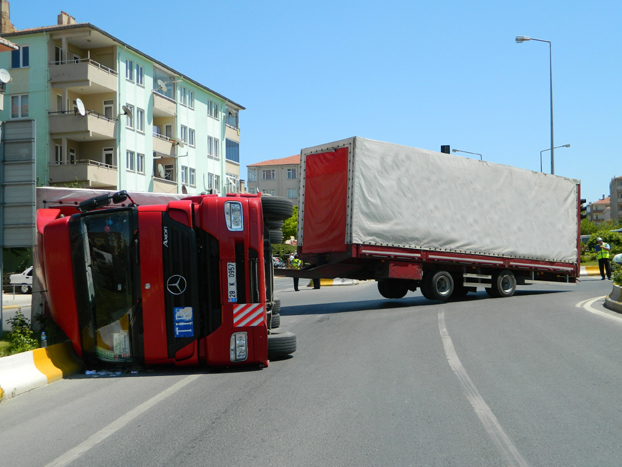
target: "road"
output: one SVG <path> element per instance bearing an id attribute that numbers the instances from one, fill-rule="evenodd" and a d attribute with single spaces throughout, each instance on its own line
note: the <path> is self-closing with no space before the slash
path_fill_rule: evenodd
<path id="1" fill-rule="evenodd" d="M 79 375 L 0 403 L 0 466 L 83 465 L 167 465 L 344 466 L 411 465 L 418 466 L 581 465 L 619 465 L 622 458 L 620 389 L 622 385 L 621 347 L 622 319 L 602 307 L 603 297 L 611 291 L 611 282 L 586 277 L 576 288 L 523 288 L 512 298 L 490 299 L 484 292 L 445 304 L 426 301 L 417 290 L 401 300 L 383 300 L 372 282 L 347 287 L 306 288 L 294 293 L 290 279 L 277 279 L 277 294 L 281 299 L 282 327 L 298 334 L 298 350 L 292 358 L 272 362 L 265 370 L 216 372 L 169 369 L 111 378 Z"/>

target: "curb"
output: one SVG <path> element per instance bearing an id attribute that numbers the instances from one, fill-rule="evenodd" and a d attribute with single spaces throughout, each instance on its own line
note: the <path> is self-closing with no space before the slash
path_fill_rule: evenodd
<path id="1" fill-rule="evenodd" d="M 605 299 L 605 307 L 613 311 L 620 313 L 622 313 L 622 287 L 618 286 L 614 284 L 612 291 Z"/>
<path id="2" fill-rule="evenodd" d="M 581 266 L 580 269 L 580 276 L 593 276 L 591 275 L 599 276 L 600 274 L 599 267 L 597 266 Z"/>
<path id="3" fill-rule="evenodd" d="M 0 358 L 0 401 L 11 398 L 34 389 L 39 388 L 73 374 L 81 370 L 83 366 L 74 354 L 71 343 L 67 342 L 6 357 Z"/>
<path id="4" fill-rule="evenodd" d="M 356 285 L 360 282 L 358 280 L 350 279 L 338 278 L 333 279 L 320 279 L 320 287 L 327 286 L 341 286 L 352 285 Z M 306 287 L 313 287 L 313 278 Z"/>

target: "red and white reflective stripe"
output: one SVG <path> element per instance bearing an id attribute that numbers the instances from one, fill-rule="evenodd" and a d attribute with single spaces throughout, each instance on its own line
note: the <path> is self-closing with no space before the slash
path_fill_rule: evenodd
<path id="1" fill-rule="evenodd" d="M 264 307 L 260 304 L 252 303 L 250 304 L 238 304 L 234 306 L 234 327 L 257 326 L 261 325 L 264 321 Z"/>

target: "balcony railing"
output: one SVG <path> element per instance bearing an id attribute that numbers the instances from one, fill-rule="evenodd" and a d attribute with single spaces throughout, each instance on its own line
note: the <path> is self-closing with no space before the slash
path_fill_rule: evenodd
<path id="1" fill-rule="evenodd" d="M 87 63 L 92 66 L 112 75 L 117 76 L 118 72 L 95 61 L 89 58 L 82 58 L 80 59 L 69 60 L 59 61 L 54 61 L 50 62 L 50 65 L 72 65 L 82 63 Z"/>
<path id="2" fill-rule="evenodd" d="M 109 139 L 115 139 L 116 120 L 110 118 L 91 110 L 87 110 L 85 116 L 80 115 L 76 109 L 68 111 L 61 111 L 49 112 L 49 130 L 51 134 L 64 135 L 68 138 L 73 139 L 77 138 L 91 141 Z"/>
<path id="3" fill-rule="evenodd" d="M 85 116 L 92 116 L 96 118 L 105 120 L 114 123 L 116 119 L 109 118 L 104 115 L 97 112 L 91 110 L 85 109 Z M 73 115 L 75 116 L 80 115 L 78 109 L 62 111 L 51 111 L 47 114 L 51 116 L 54 115 Z"/>
<path id="4" fill-rule="evenodd" d="M 69 183 L 82 182 L 91 187 L 102 188 L 117 187 L 117 167 L 113 165 L 98 161 L 87 159 L 79 159 L 65 163 L 60 161 L 50 164 L 49 174 L 51 183 L 55 185 Z"/>

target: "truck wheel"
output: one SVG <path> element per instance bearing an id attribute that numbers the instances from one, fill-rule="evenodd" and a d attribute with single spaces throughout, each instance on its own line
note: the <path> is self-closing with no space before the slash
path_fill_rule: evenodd
<path id="1" fill-rule="evenodd" d="M 408 286 L 400 280 L 392 279 L 385 279 L 387 280 L 378 281 L 378 289 L 381 295 L 386 298 L 391 299 L 399 299 L 404 297 L 408 291 Z"/>
<path id="2" fill-rule="evenodd" d="M 280 327 L 280 314 L 276 313 L 273 312 L 271 318 L 271 329 L 275 329 Z"/>
<path id="3" fill-rule="evenodd" d="M 271 359 L 284 358 L 295 352 L 297 347 L 296 338 L 295 334 L 290 332 L 278 331 L 272 331 L 268 337 L 268 358 Z"/>
<path id="4" fill-rule="evenodd" d="M 454 282 L 452 277 L 447 271 L 439 271 L 435 272 L 429 272 L 424 274 L 423 281 L 422 292 L 426 298 L 433 300 L 438 300 L 444 302 L 450 298 L 454 289 Z"/>
<path id="5" fill-rule="evenodd" d="M 495 298 L 506 297 L 510 297 L 515 294 L 517 282 L 514 274 L 508 270 L 504 270 L 493 273 L 492 278 L 492 287 L 485 289 L 489 296 Z"/>
<path id="6" fill-rule="evenodd" d="M 281 305 L 281 301 L 280 298 L 274 297 L 273 301 L 273 305 L 272 312 L 278 314 L 280 310 Z"/>
<path id="7" fill-rule="evenodd" d="M 279 244 L 283 243 L 283 234 L 281 230 L 269 230 L 269 233 L 270 243 L 274 245 L 275 244 Z"/>
<path id="8" fill-rule="evenodd" d="M 281 221 L 289 219 L 293 214 L 293 204 L 289 199 L 282 197 L 267 196 L 261 198 L 263 209 L 263 215 L 265 220 L 270 221 Z"/>

